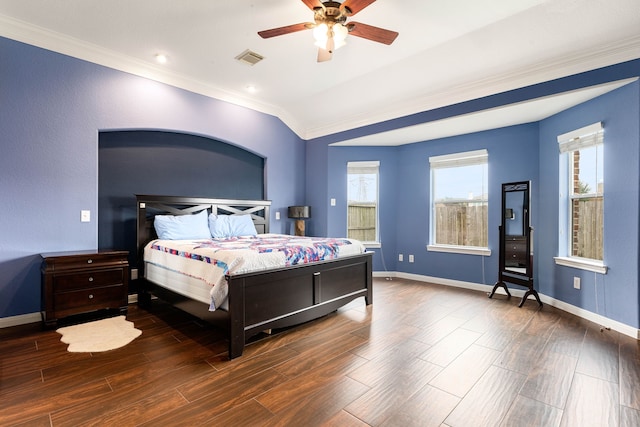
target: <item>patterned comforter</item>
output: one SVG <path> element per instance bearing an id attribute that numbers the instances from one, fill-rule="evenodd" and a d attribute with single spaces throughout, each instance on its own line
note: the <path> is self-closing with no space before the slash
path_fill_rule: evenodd
<path id="1" fill-rule="evenodd" d="M 210 310 L 214 310 L 227 301 L 227 284 L 225 276 L 332 259 L 342 256 L 356 255 L 365 251 L 364 246 L 357 240 L 342 238 L 321 238 L 301 237 L 274 234 L 206 240 L 152 240 L 144 249 L 144 261 L 200 280 L 211 286 L 210 293 L 211 297 Z"/>

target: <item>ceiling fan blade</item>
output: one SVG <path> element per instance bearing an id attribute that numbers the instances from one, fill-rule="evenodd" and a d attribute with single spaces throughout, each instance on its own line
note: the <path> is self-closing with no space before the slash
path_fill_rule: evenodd
<path id="1" fill-rule="evenodd" d="M 351 11 L 351 15 L 354 15 L 372 3 L 376 1 L 374 0 L 345 0 L 342 4 L 341 8 L 342 7 L 348 7 Z"/>
<path id="2" fill-rule="evenodd" d="M 317 0 L 302 0 L 303 3 L 312 10 L 314 10 L 314 8 L 318 7 L 322 8 L 323 6 L 321 1 Z"/>
<path id="3" fill-rule="evenodd" d="M 269 38 L 282 35 L 309 29 L 313 28 L 316 25 L 312 23 L 300 23 L 266 30 L 260 31 L 257 33 L 263 38 Z"/>
<path id="4" fill-rule="evenodd" d="M 319 48 L 318 51 L 317 62 L 325 62 L 331 60 L 332 56 L 332 52 L 322 48 Z"/>
<path id="5" fill-rule="evenodd" d="M 349 22 L 347 26 L 350 35 L 352 35 L 370 40 L 388 45 L 390 45 L 396 38 L 399 34 L 398 32 L 392 31 L 369 25 L 356 22 Z"/>

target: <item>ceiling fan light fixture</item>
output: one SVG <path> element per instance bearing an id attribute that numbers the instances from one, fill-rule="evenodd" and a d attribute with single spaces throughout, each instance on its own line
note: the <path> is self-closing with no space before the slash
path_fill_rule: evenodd
<path id="1" fill-rule="evenodd" d="M 397 32 L 357 22 L 346 22 L 349 18 L 376 1 L 377 0 L 344 0 L 344 2 L 315 0 L 301 0 L 313 13 L 313 22 L 305 22 L 274 28 L 268 30 L 258 31 L 258 35 L 264 39 L 283 35 L 305 30 L 313 30 L 313 35 L 318 51 L 317 62 L 324 62 L 330 60 L 335 50 L 345 45 L 347 35 L 361 38 L 388 45 L 392 44 L 398 35 Z"/>
<path id="2" fill-rule="evenodd" d="M 324 23 L 315 26 L 313 30 L 313 36 L 315 40 L 315 45 L 320 48 L 326 48 L 327 41 L 329 37 L 329 33 L 328 26 Z"/>
<path id="3" fill-rule="evenodd" d="M 348 34 L 348 30 L 343 24 L 337 23 L 333 25 L 332 31 L 333 29 L 334 45 L 334 49 L 337 49 L 342 46 L 346 45 L 346 38 Z"/>
<path id="4" fill-rule="evenodd" d="M 337 23 L 328 26 L 325 22 L 316 26 L 313 31 L 315 42 L 315 46 L 331 51 L 336 50 L 346 44 L 345 40 L 349 30 L 344 25 Z M 332 37 L 333 41 L 333 45 L 331 48 L 329 41 Z"/>

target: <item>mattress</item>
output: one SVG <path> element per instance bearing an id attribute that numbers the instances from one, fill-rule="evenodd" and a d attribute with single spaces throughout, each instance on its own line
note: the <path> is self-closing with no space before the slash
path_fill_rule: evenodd
<path id="1" fill-rule="evenodd" d="M 144 250 L 145 278 L 156 284 L 193 299 L 207 303 L 212 311 L 226 306 L 228 290 L 226 276 L 266 270 L 339 258 L 363 253 L 365 249 L 362 243 L 353 239 L 304 237 L 274 234 L 263 234 L 256 236 L 245 236 L 226 239 L 188 240 L 154 240 L 148 243 Z"/>

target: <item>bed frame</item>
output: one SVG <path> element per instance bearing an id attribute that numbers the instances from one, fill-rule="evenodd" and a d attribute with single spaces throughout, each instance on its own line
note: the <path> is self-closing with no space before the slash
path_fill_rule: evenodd
<path id="1" fill-rule="evenodd" d="M 287 327 L 309 321 L 327 315 L 362 295 L 367 306 L 373 303 L 372 284 L 372 253 L 366 251 L 364 254 L 325 261 L 257 272 L 227 276 L 229 291 L 229 306 L 225 317 L 229 335 L 229 358 L 233 359 L 242 355 L 246 340 L 265 330 Z M 144 277 L 143 251 L 146 244 L 157 237 L 153 225 L 153 219 L 156 214 L 180 215 L 197 213 L 205 209 L 215 214 L 250 214 L 259 233 L 269 233 L 269 221 L 270 201 L 231 200 L 187 197 L 137 195 L 137 243 L 140 277 Z M 140 280 L 138 300 L 140 304 L 148 303 L 152 294 L 170 301 L 174 297 L 180 297 L 158 285 L 145 280 Z M 197 306 L 206 306 L 201 302 L 197 302 Z"/>

